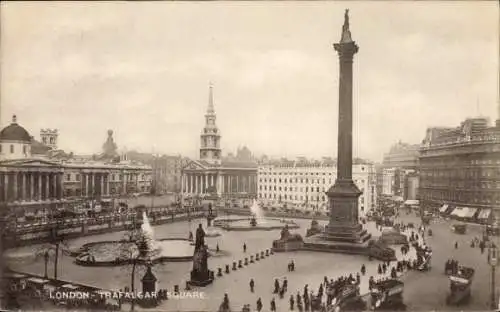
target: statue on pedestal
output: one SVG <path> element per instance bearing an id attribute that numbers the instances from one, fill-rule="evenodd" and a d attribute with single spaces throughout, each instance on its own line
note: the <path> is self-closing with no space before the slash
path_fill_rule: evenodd
<path id="1" fill-rule="evenodd" d="M 196 230 L 195 243 L 195 248 L 193 258 L 193 269 L 191 272 L 191 279 L 189 283 L 196 286 L 205 286 L 213 282 L 209 268 L 208 270 L 208 265 L 207 261 L 208 257 L 208 251 L 204 241 L 205 233 L 200 223 L 198 229 Z"/>
<path id="2" fill-rule="evenodd" d="M 309 229 L 307 229 L 306 236 L 307 237 L 317 234 L 322 232 L 322 230 L 317 220 L 313 219 L 311 222 L 311 225 Z"/>

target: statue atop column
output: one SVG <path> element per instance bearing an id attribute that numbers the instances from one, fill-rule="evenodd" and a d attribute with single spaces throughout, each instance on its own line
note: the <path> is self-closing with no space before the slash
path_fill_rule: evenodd
<path id="1" fill-rule="evenodd" d="M 349 9 L 346 9 L 345 12 L 344 19 L 344 23 L 342 29 L 342 34 L 340 42 L 343 43 L 353 42 L 352 41 L 351 35 L 349 27 L 349 17 L 348 12 L 349 14 Z"/>

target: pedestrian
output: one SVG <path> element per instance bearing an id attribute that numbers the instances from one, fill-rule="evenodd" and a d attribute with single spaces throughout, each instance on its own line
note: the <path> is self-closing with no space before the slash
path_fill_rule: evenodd
<path id="1" fill-rule="evenodd" d="M 360 276 L 359 271 L 356 275 L 356 282 L 359 286 L 360 282 Z"/>
<path id="2" fill-rule="evenodd" d="M 260 312 L 262 309 L 262 302 L 260 297 L 259 297 L 256 304 L 257 311 Z"/>
<path id="3" fill-rule="evenodd" d="M 251 292 L 252 292 L 253 294 L 254 290 L 255 283 L 253 279 L 251 279 L 249 284 Z"/>
<path id="4" fill-rule="evenodd" d="M 280 285 L 278 279 L 275 279 L 274 288 L 274 292 L 272 293 L 279 293 Z"/>
<path id="5" fill-rule="evenodd" d="M 455 242 L 455 249 L 458 249 L 458 242 Z"/>
<path id="6" fill-rule="evenodd" d="M 366 268 L 364 264 L 362 264 L 361 269 L 361 274 L 364 276 L 366 272 Z"/>
<path id="7" fill-rule="evenodd" d="M 226 293 L 225 292 L 222 305 L 224 310 L 224 311 L 228 311 L 229 309 L 229 303 L 228 294 Z"/>
<path id="8" fill-rule="evenodd" d="M 382 273 L 382 268 L 380 264 L 378 266 L 378 274 L 381 275 Z"/>
<path id="9" fill-rule="evenodd" d="M 217 254 L 220 250 L 219 247 L 219 245 L 217 242 L 216 249 Z"/>
<path id="10" fill-rule="evenodd" d="M 282 287 L 285 293 L 287 291 L 287 287 L 288 283 L 287 279 L 285 276 Z"/>
<path id="11" fill-rule="evenodd" d="M 247 247 L 246 243 L 243 244 L 243 249 L 244 253 L 246 253 Z"/>
<path id="12" fill-rule="evenodd" d="M 292 295 L 290 295 L 289 304 L 290 302 L 290 310 L 293 311 L 294 309 L 294 296 Z"/>
<path id="13" fill-rule="evenodd" d="M 270 305 L 271 311 L 271 312 L 275 312 L 276 310 L 276 305 L 274 297 L 271 301 Z"/>

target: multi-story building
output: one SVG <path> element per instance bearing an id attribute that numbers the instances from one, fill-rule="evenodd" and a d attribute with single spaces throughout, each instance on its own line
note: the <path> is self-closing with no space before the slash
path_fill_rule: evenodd
<path id="1" fill-rule="evenodd" d="M 417 173 L 415 172 L 411 172 L 407 174 L 406 174 L 404 178 L 405 178 L 404 185 L 404 196 L 405 200 L 418 200 L 419 196 L 418 192 L 419 186 L 419 177 Z"/>
<path id="2" fill-rule="evenodd" d="M 383 159 L 383 163 L 384 167 L 389 168 L 397 168 L 416 169 L 418 168 L 419 152 L 420 144 L 409 144 L 399 141 L 390 148 L 389 152 L 384 154 Z"/>
<path id="3" fill-rule="evenodd" d="M 384 154 L 383 162 L 377 171 L 379 177 L 378 182 L 381 186 L 378 186 L 379 194 L 399 200 L 414 200 L 418 198 L 418 189 L 416 186 L 415 179 L 418 179 L 419 157 L 419 144 L 408 144 L 400 141 L 391 147 L 388 153 Z M 408 185 L 409 181 L 412 181 L 411 185 Z M 414 198 L 409 198 L 409 194 Z"/>
<path id="4" fill-rule="evenodd" d="M 94 199 L 133 193 L 148 193 L 151 182 L 151 167 L 129 162 L 121 162 L 107 154 L 108 149 L 101 155 L 92 159 L 82 160 L 76 158 L 51 158 L 49 154 L 32 154 L 34 140 L 24 128 L 18 124 L 15 115 L 12 123 L 0 132 L 0 203 L 23 210 L 36 209 L 50 209 L 69 202 L 73 199 L 90 198 Z M 113 139 L 108 135 L 108 142 Z"/>
<path id="5" fill-rule="evenodd" d="M 468 218 L 475 214 L 485 216 L 493 209 L 498 211 L 500 207 L 500 121 L 497 120 L 496 126 L 490 127 L 486 118 L 470 118 L 461 123 L 460 127 L 452 128 L 429 128 L 420 150 L 420 199 L 427 206 L 442 207 L 449 206 L 464 207 L 468 208 Z M 477 214 L 478 209 L 485 210 Z"/>
<path id="6" fill-rule="evenodd" d="M 307 160 L 302 158 L 297 160 L 286 160 L 270 161 L 266 163 L 260 163 L 258 170 L 258 199 L 264 202 L 277 203 L 287 203 L 313 209 L 327 209 L 328 198 L 326 194 L 328 190 L 335 182 L 337 174 L 337 170 L 335 161 L 325 158 L 322 160 Z M 359 198 L 359 206 L 361 212 L 374 209 L 377 201 L 375 168 L 373 164 L 366 162 L 358 161 L 353 164 L 353 180 L 362 192 L 362 194 Z"/>
<path id="7" fill-rule="evenodd" d="M 252 160 L 248 161 L 230 158 L 223 158 L 221 148 L 221 133 L 216 124 L 216 116 L 213 99 L 213 89 L 210 85 L 209 92 L 209 102 L 207 112 L 205 115 L 205 124 L 200 137 L 200 149 L 199 160 L 190 160 L 186 166 L 182 169 L 182 193 L 188 196 L 210 194 L 216 194 L 222 197 L 255 197 L 257 192 L 257 163 Z M 245 151 L 239 151 L 240 156 L 248 158 L 251 154 L 247 148 Z"/>
<path id="8" fill-rule="evenodd" d="M 155 194 L 177 193 L 181 192 L 182 182 L 182 169 L 189 162 L 188 158 L 177 155 L 157 155 L 149 153 L 142 153 L 131 151 L 127 153 L 127 159 L 140 162 L 151 166 L 152 170 L 154 190 Z"/>

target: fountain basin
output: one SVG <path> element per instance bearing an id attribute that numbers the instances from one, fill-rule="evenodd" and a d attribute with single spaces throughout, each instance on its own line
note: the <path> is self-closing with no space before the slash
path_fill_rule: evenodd
<path id="1" fill-rule="evenodd" d="M 194 245 L 190 240 L 179 238 L 169 238 L 156 240 L 156 244 L 161 249 L 151 253 L 147 258 L 141 258 L 138 254 L 138 250 L 135 244 L 125 240 L 117 241 L 103 241 L 84 244 L 76 256 L 75 263 L 84 266 L 118 266 L 132 263 L 136 256 L 139 263 L 144 263 L 149 260 L 154 263 L 165 262 L 169 262 L 192 261 L 194 252 Z"/>
<path id="2" fill-rule="evenodd" d="M 215 227 L 216 226 L 228 231 L 244 231 L 267 230 L 275 230 L 284 228 L 287 224 L 289 229 L 296 229 L 300 227 L 294 222 L 287 220 L 283 220 L 275 218 L 262 218 L 256 219 L 256 226 L 251 225 L 252 217 L 238 217 L 236 218 L 216 218 L 213 223 Z"/>

